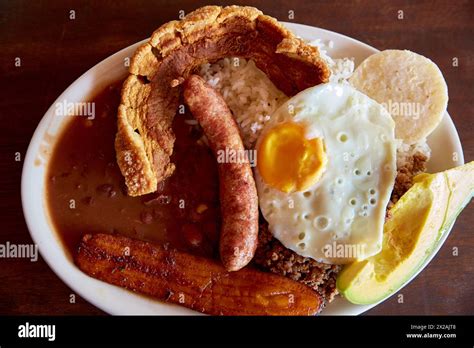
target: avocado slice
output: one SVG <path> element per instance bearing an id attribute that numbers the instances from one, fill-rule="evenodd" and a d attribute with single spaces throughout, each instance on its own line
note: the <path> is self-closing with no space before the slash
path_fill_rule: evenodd
<path id="1" fill-rule="evenodd" d="M 384 231 L 382 251 L 378 254 L 364 260 L 357 261 L 344 267 L 337 279 L 337 287 L 340 293 L 351 302 L 357 304 L 370 304 L 375 303 L 387 297 L 402 287 L 423 264 L 434 248 L 442 235 L 454 222 L 458 215 L 473 196 L 474 190 L 474 162 L 436 174 L 423 174 L 416 177 L 412 186 L 391 209 L 391 217 L 384 226 Z"/>
<path id="2" fill-rule="evenodd" d="M 474 161 L 465 165 L 448 170 L 444 172 L 446 176 L 448 184 L 451 194 L 449 202 L 446 221 L 440 232 L 440 236 L 453 225 L 456 218 L 464 208 L 471 200 L 474 194 Z"/>

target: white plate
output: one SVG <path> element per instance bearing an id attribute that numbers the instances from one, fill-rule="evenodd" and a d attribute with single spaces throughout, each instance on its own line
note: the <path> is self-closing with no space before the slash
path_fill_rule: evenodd
<path id="1" fill-rule="evenodd" d="M 55 104 L 65 99 L 69 102 L 87 101 L 89 97 L 109 84 L 126 76 L 127 71 L 124 65 L 125 57 L 131 57 L 140 42 L 122 50 L 101 62 L 85 73 L 63 92 L 46 113 L 37 128 L 30 143 L 23 168 L 22 179 L 22 201 L 25 218 L 33 240 L 37 243 L 42 256 L 55 273 L 76 293 L 97 307 L 111 314 L 120 315 L 130 314 L 135 315 L 186 315 L 198 313 L 180 306 L 165 303 L 138 295 L 123 289 L 92 278 L 81 272 L 67 255 L 49 221 L 45 199 L 46 165 L 58 134 L 68 118 L 54 117 Z M 450 117 L 446 114 L 441 124 L 429 138 L 429 143 L 432 149 L 432 158 L 428 165 L 430 171 L 441 171 L 464 163 L 463 154 L 458 135 Z M 334 48 L 327 52 L 333 57 L 354 57 L 356 65 L 378 50 L 356 40 L 333 32 L 299 24 L 287 23 L 288 28 L 302 38 L 311 40 L 318 39 L 334 41 Z M 357 315 L 376 305 L 363 306 L 351 304 L 341 297 L 339 297 L 324 310 L 323 314 Z M 439 245 L 426 262 L 423 268 L 435 255 L 447 237 L 446 233 Z M 453 153 L 457 154 L 457 159 L 453 162 Z"/>

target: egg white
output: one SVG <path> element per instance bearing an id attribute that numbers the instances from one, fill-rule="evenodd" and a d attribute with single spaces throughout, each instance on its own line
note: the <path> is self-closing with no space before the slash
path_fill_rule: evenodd
<path id="1" fill-rule="evenodd" d="M 378 103 L 346 84 L 334 84 L 330 83 L 309 88 L 289 100 L 274 113 L 262 132 L 256 146 L 267 132 L 276 125 L 283 122 L 295 122 L 305 126 L 307 139 L 318 137 L 323 138 L 327 159 L 327 165 L 319 181 L 304 192 L 285 193 L 266 184 L 256 168 L 255 173 L 261 211 L 268 223 L 270 231 L 283 245 L 299 254 L 322 262 L 342 264 L 372 256 L 381 250 L 386 207 L 393 187 L 396 174 L 396 144 L 394 136 L 395 125 L 389 113 Z"/>

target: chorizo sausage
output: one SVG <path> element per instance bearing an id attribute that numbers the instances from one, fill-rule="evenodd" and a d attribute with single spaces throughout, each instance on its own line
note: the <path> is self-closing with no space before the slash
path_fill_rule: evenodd
<path id="1" fill-rule="evenodd" d="M 247 156 L 245 161 L 219 161 L 223 154 L 234 154 L 234 158 L 242 159 L 245 150 L 239 132 L 238 127 L 227 105 L 221 95 L 197 75 L 192 75 L 184 82 L 184 99 L 194 117 L 202 127 L 211 148 L 218 161 L 219 183 L 219 189 L 222 217 L 222 223 L 219 246 L 221 259 L 227 271 L 237 271 L 249 263 L 253 257 L 257 246 L 258 234 L 258 200 L 256 187 L 249 161 Z"/>

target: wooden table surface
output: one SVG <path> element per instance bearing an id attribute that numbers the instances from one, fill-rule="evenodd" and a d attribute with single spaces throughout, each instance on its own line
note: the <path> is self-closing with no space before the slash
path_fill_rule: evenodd
<path id="1" fill-rule="evenodd" d="M 2 133 L 0 137 L 0 243 L 32 243 L 23 217 L 20 196 L 22 162 L 15 161 L 15 153 L 19 152 L 23 158 L 34 130 L 45 112 L 63 90 L 85 71 L 113 53 L 147 37 L 151 32 L 163 23 L 177 18 L 180 10 L 188 12 L 207 3 L 203 1 L 176 0 L 172 1 L 72 1 L 57 0 L 53 1 L 1 1 L 0 6 L 0 59 L 1 85 L 0 112 Z M 294 22 L 317 26 L 353 37 L 379 49 L 395 48 L 412 50 L 428 57 L 438 64 L 447 81 L 450 96 L 449 111 L 456 125 L 463 145 L 466 162 L 474 159 L 473 119 L 474 35 L 474 1 L 378 1 L 343 1 L 261 0 L 257 1 L 237 1 L 232 3 L 252 5 L 283 21 L 292 21 L 288 17 L 289 11 L 294 11 Z M 474 217 L 472 203 L 459 217 L 449 237 L 437 256 L 417 278 L 402 290 L 403 304 L 396 295 L 367 313 L 369 314 L 474 314 Z M 74 305 L 69 302 L 71 291 L 50 269 L 42 259 L 35 262 L 23 259 L 0 259 L 0 314 L 103 314 L 103 312 L 79 297 Z M 21 67 L 14 66 L 16 57 L 21 58 Z M 225 1 L 214 1 L 216 5 L 232 4 Z M 453 66 L 453 57 L 458 58 L 458 66 Z M 71 10 L 75 11 L 75 19 L 70 19 Z M 399 19 L 399 11 L 403 11 L 403 19 Z M 452 255 L 456 247 L 459 255 Z"/>

